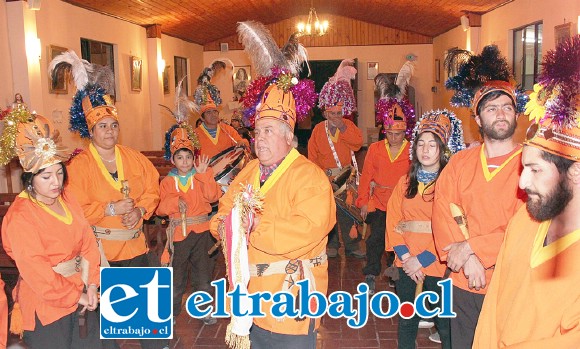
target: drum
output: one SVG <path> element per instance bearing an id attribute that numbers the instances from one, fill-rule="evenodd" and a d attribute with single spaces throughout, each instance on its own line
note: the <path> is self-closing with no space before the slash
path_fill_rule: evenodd
<path id="1" fill-rule="evenodd" d="M 339 209 L 340 209 L 350 217 L 352 218 L 355 224 L 360 225 L 364 222 L 360 213 L 360 210 L 354 203 L 357 197 L 358 189 L 358 185 L 356 184 L 355 175 L 352 166 L 346 166 L 339 172 L 331 182 L 334 193 L 335 201 Z M 349 195 L 352 199 L 352 203 L 346 201 Z"/>
<path id="2" fill-rule="evenodd" d="M 243 147 L 239 147 L 233 146 L 219 153 L 211 158 L 209 165 L 213 170 L 214 174 L 214 178 L 221 187 L 224 192 L 226 191 L 232 181 L 235 177 L 247 163 L 249 158 Z"/>

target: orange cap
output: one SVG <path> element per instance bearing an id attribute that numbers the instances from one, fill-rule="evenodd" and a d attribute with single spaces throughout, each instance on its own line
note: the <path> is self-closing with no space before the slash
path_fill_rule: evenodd
<path id="1" fill-rule="evenodd" d="M 107 95 L 102 96 L 107 104 L 94 107 L 91 102 L 89 96 L 84 97 L 82 101 L 82 106 L 89 131 L 101 120 L 105 118 L 110 117 L 119 122 L 116 107 L 113 105 L 111 97 Z"/>
<path id="2" fill-rule="evenodd" d="M 517 106 L 516 92 L 514 86 L 508 82 L 500 80 L 492 80 L 485 83 L 476 93 L 474 97 L 472 107 L 473 113 L 477 115 L 477 110 L 480 103 L 483 98 L 490 93 L 497 91 L 503 92 L 507 94 L 511 99 L 514 105 Z"/>
<path id="3" fill-rule="evenodd" d="M 263 95 L 261 101 L 256 110 L 256 121 L 262 118 L 272 118 L 277 119 L 289 125 L 293 131 L 296 121 L 296 114 L 295 99 L 290 91 L 286 92 L 278 87 L 277 84 L 271 84 L 266 90 Z"/>

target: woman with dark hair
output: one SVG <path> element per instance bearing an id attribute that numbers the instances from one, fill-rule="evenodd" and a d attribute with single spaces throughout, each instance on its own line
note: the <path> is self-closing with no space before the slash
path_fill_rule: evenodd
<path id="1" fill-rule="evenodd" d="M 65 195 L 63 189 L 67 180 L 67 172 L 63 162 L 69 159 L 65 149 L 58 142 L 58 133 L 47 119 L 41 116 L 20 111 L 12 113 L 12 123 L 8 123 L 3 135 L 16 140 L 10 146 L 18 156 L 24 171 L 21 177 L 24 188 L 10 207 L 3 221 L 2 230 L 2 243 L 7 253 L 16 263 L 20 276 L 13 293 L 15 302 L 12 318 L 11 331 L 22 334 L 28 348 L 101 348 L 98 314 L 94 311 L 98 305 L 98 297 L 100 256 L 93 232 L 80 206 L 71 195 Z M 82 330 L 78 325 L 87 320 Z"/>
<path id="2" fill-rule="evenodd" d="M 402 302 L 414 302 L 415 296 L 424 289 L 437 293 L 441 299 L 441 291 L 437 283 L 444 276 L 445 266 L 437 257 L 431 227 L 431 222 L 435 183 L 440 172 L 446 165 L 451 154 L 465 147 L 460 122 L 453 113 L 445 110 L 426 112 L 415 129 L 411 151 L 411 166 L 407 175 L 401 177 L 394 189 L 387 205 L 386 231 L 387 239 L 387 250 L 394 250 L 397 257 L 395 263 L 399 271 L 399 278 L 395 281 L 397 294 Z M 416 315 L 408 319 L 400 318 L 398 326 L 398 348 L 415 348 L 415 344 L 420 318 Z M 450 348 L 450 326 L 448 320 L 435 317 L 435 324 L 438 329 L 443 348 Z M 440 307 L 440 301 L 432 306 Z"/>

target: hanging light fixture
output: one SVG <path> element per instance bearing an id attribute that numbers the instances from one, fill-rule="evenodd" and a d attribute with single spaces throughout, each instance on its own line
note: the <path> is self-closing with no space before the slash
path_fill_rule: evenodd
<path id="1" fill-rule="evenodd" d="M 326 20 L 320 21 L 317 15 L 316 11 L 311 1 L 311 6 L 309 12 L 308 19 L 306 23 L 300 21 L 297 25 L 298 34 L 301 36 L 311 35 L 316 36 L 320 36 L 324 35 L 327 31 L 329 27 L 329 22 Z"/>

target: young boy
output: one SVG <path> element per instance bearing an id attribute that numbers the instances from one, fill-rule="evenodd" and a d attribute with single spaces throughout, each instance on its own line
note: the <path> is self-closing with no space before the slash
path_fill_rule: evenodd
<path id="1" fill-rule="evenodd" d="M 174 283 L 173 306 L 175 318 L 181 313 L 182 298 L 186 288 L 187 279 L 188 263 L 192 265 L 191 280 L 195 291 L 204 291 L 210 293 L 212 289 L 210 284 L 212 280 L 213 266 L 207 253 L 213 244 L 209 230 L 209 219 L 208 215 L 211 211 L 211 202 L 215 202 L 221 197 L 222 192 L 214 177 L 212 169 L 208 168 L 209 158 L 205 155 L 194 159 L 194 147 L 186 129 L 179 127 L 172 131 L 170 141 L 171 161 L 175 168 L 170 171 L 169 175 L 162 180 L 160 186 L 160 203 L 157 209 L 157 215 L 169 215 L 169 225 L 167 229 L 168 242 L 161 258 L 162 265 L 173 266 Z M 218 320 L 208 316 L 201 320 L 207 325 L 214 325 Z"/>

